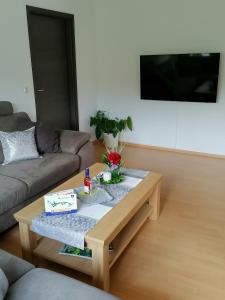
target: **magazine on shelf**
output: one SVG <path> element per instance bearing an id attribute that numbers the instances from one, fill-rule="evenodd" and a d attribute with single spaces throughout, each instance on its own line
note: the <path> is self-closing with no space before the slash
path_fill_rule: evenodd
<path id="1" fill-rule="evenodd" d="M 60 248 L 58 252 L 59 254 L 72 256 L 79 257 L 87 259 L 91 259 L 92 257 L 92 250 L 86 247 L 85 246 L 84 250 L 80 249 L 76 247 L 70 246 L 65 244 L 62 248 Z M 114 250 L 113 245 L 111 242 L 109 245 L 109 253 L 110 253 Z"/>
<path id="2" fill-rule="evenodd" d="M 64 255 L 68 255 L 72 256 L 81 257 L 87 259 L 91 259 L 92 257 L 92 250 L 88 248 L 85 247 L 84 250 L 80 249 L 76 247 L 73 247 L 68 245 L 64 245 L 59 251 L 58 253 Z"/>

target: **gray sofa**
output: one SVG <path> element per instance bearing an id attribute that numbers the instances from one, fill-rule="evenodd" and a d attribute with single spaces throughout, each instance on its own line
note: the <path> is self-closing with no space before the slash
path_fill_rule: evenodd
<path id="1" fill-rule="evenodd" d="M 28 300 L 32 299 L 37 300 L 41 300 L 45 299 L 54 300 L 82 299 L 85 300 L 89 299 L 94 300 L 116 300 L 117 298 L 103 291 L 71 278 L 51 271 L 46 269 L 36 268 L 31 264 L 0 249 L 0 267 L 4 272 L 9 282 L 9 288 L 4 299 L 7 300 Z"/>
<path id="2" fill-rule="evenodd" d="M 60 133 L 60 139 L 61 153 L 45 153 L 41 159 L 37 159 L 22 161 L 6 165 L 2 165 L 4 158 L 1 143 L 0 144 L 0 229 L 0 233 L 7 229 L 16 223 L 13 214 L 57 185 L 93 163 L 95 159 L 93 146 L 91 142 L 89 141 L 90 137 L 88 133 L 65 130 Z M 13 108 L 11 103 L 2 101 L 0 104 L 0 131 L 5 131 L 9 132 L 21 130 L 25 130 L 33 126 L 34 124 L 25 112 L 13 113 Z"/>

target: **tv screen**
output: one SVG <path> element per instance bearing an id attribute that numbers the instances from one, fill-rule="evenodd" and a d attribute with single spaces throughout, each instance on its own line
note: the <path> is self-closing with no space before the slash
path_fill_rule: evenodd
<path id="1" fill-rule="evenodd" d="M 200 53 L 198 54 L 180 54 L 158 55 L 144 55 L 140 56 L 140 75 L 141 99 L 146 100 L 184 101 L 193 102 L 216 102 L 219 70 L 220 53 Z"/>

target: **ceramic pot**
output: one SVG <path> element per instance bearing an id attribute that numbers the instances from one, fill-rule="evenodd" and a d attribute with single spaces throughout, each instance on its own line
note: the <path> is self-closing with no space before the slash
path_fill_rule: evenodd
<path id="1" fill-rule="evenodd" d="M 109 134 L 105 133 L 103 134 L 104 142 L 105 144 L 108 149 L 112 150 L 116 150 L 118 147 L 118 143 L 119 137 L 118 133 L 116 137 L 113 136 L 113 134 Z"/>

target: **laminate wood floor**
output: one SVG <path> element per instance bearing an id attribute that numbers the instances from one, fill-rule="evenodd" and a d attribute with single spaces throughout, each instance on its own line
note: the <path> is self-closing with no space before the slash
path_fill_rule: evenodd
<path id="1" fill-rule="evenodd" d="M 111 272 L 111 287 L 110 292 L 124 299 L 135 300 L 143 299 L 156 300 L 225 300 L 225 159 L 220 159 L 196 156 L 127 146 L 124 151 L 125 165 L 134 168 L 138 168 L 160 172 L 163 176 L 161 214 L 158 221 L 154 222 L 147 221 L 136 237 L 129 245 L 124 253 L 114 266 Z M 0 247 L 20 256 L 21 253 L 17 225 L 1 236 L 0 241 Z M 89 277 L 43 260 L 38 265 L 58 271 L 86 282 L 91 282 Z M 102 146 L 96 145 L 98 162 L 104 149 Z"/>

